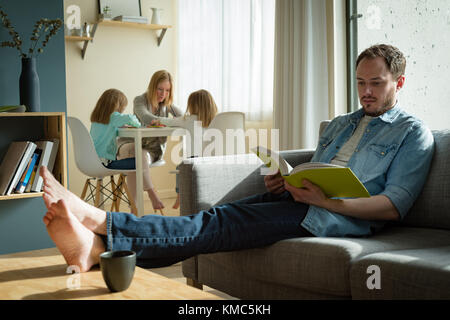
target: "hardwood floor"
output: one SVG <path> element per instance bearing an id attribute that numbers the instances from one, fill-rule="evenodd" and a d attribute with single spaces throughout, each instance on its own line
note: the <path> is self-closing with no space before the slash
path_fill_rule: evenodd
<path id="1" fill-rule="evenodd" d="M 155 268 L 151 269 L 151 271 L 176 281 L 186 284 L 186 278 L 183 276 L 181 268 L 181 262 L 171 266 L 162 268 Z M 179 209 L 173 209 L 172 206 L 175 202 L 175 198 L 164 198 L 166 199 L 161 199 L 164 204 L 165 208 L 163 209 L 164 215 L 171 216 L 179 216 Z M 214 294 L 224 299 L 233 300 L 237 300 L 237 298 L 227 295 L 227 294 L 214 289 L 207 286 L 203 286 L 203 290 Z M 147 195 L 144 195 L 144 209 L 147 214 L 153 212 L 151 202 L 147 197 Z M 121 210 L 127 212 L 129 209 L 126 207 L 121 205 Z"/>

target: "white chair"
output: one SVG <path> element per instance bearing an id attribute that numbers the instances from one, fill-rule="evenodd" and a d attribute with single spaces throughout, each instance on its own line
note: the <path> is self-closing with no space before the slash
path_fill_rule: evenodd
<path id="1" fill-rule="evenodd" d="M 183 155 L 189 157 L 194 156 L 198 157 L 203 156 L 229 155 L 236 154 L 245 153 L 245 115 L 241 112 L 224 112 L 222 113 L 218 113 L 207 128 L 201 128 L 201 132 L 197 132 L 198 127 L 186 128 L 189 133 L 190 139 L 183 140 L 183 149 L 190 151 Z M 233 148 L 228 150 L 227 149 L 227 141 L 233 144 Z M 176 169 L 175 171 L 170 171 L 170 173 L 179 173 Z M 231 135 L 227 135 L 227 130 L 230 130 Z M 215 141 L 215 139 L 221 139 L 221 141 Z M 205 155 L 205 148 L 207 153 Z"/>
<path id="2" fill-rule="evenodd" d="M 82 122 L 78 119 L 74 117 L 68 117 L 68 123 L 71 130 L 73 142 L 75 159 L 78 169 L 89 178 L 87 178 L 80 198 L 86 202 L 92 200 L 96 207 L 102 207 L 106 200 L 112 199 L 111 212 L 115 206 L 116 211 L 119 211 L 120 201 L 123 200 L 130 205 L 132 212 L 138 212 L 133 199 L 130 195 L 128 189 L 125 179 L 127 173 L 135 172 L 135 170 L 115 169 L 109 169 L 104 166 L 98 156 L 89 132 Z M 166 163 L 163 159 L 151 164 L 150 167 L 161 166 Z M 110 176 L 110 182 L 103 187 L 103 178 Z M 116 184 L 114 180 L 114 175 L 121 174 Z M 86 193 L 89 188 L 89 194 L 86 198 Z M 102 195 L 107 198 L 101 201 Z M 95 179 L 95 184 L 90 181 Z"/>
<path id="3" fill-rule="evenodd" d="M 246 152 L 245 147 L 245 114 L 241 112 L 223 112 L 217 114 L 213 119 L 208 127 L 208 128 L 203 129 L 202 140 L 202 145 L 201 152 L 203 157 L 205 149 L 213 141 L 205 141 L 205 139 L 212 139 L 218 135 L 215 134 L 220 132 L 221 137 L 224 138 L 221 144 L 216 144 L 215 147 L 208 156 L 225 155 L 232 155 Z M 234 148 L 231 150 L 227 150 L 226 145 L 226 141 L 231 138 L 235 140 L 233 142 Z M 227 129 L 233 129 L 233 136 L 227 136 Z M 196 154 L 194 146 L 191 141 L 191 155 Z M 179 170 L 173 170 L 168 173 L 175 174 L 179 174 Z M 179 205 L 178 199 L 173 208 L 177 209 Z M 222 150 L 217 150 L 216 147 L 222 145 Z M 194 137 L 194 132 L 189 132 L 191 137 Z M 186 147 L 187 143 L 183 145 Z"/>
<path id="4" fill-rule="evenodd" d="M 217 114 L 211 122 L 209 126 L 204 131 L 203 136 L 208 135 L 208 131 L 212 130 L 219 130 L 224 137 L 222 153 L 216 151 L 210 156 L 219 155 L 230 155 L 234 154 L 245 153 L 245 117 L 244 113 L 240 112 L 223 112 Z M 226 143 L 228 139 L 234 139 L 234 146 L 233 150 L 226 150 Z M 227 129 L 231 129 L 235 135 L 231 136 L 226 136 Z"/>

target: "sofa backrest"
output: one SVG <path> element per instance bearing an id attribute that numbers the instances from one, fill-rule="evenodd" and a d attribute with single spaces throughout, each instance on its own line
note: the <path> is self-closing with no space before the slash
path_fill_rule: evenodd
<path id="1" fill-rule="evenodd" d="M 428 177 L 421 193 L 411 209 L 408 213 L 405 218 L 400 224 L 403 225 L 419 227 L 426 227 L 450 229 L 450 130 L 433 131 L 435 143 L 435 151 Z"/>

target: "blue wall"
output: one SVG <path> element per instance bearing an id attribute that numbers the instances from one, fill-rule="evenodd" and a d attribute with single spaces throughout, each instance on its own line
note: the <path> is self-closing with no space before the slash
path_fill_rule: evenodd
<path id="1" fill-rule="evenodd" d="M 19 200 L 6 200 L 0 201 L 0 254 L 46 248 L 55 246 L 47 234 L 42 219 L 46 211 L 42 198 L 32 198 Z M 49 42 L 43 53 L 37 56 L 37 70 L 39 75 L 41 91 L 41 112 L 66 112 L 65 62 L 64 31 L 62 27 Z M 29 38 L 35 22 L 42 18 L 55 19 L 59 17 L 62 21 L 64 17 L 63 0 L 9 0 L 0 2 L 0 4 L 24 42 L 22 46 L 24 52 L 29 49 Z M 21 60 L 17 49 L 9 48 L 0 48 L 0 105 L 19 105 L 19 88 L 18 83 L 21 70 Z M 3 158 L 12 135 L 19 138 L 20 133 L 11 133 L 15 129 L 3 124 L 0 128 L 0 159 Z M 10 36 L 4 27 L 0 24 L 0 42 L 10 40 Z M 28 133 L 37 129 L 32 126 L 24 125 Z"/>

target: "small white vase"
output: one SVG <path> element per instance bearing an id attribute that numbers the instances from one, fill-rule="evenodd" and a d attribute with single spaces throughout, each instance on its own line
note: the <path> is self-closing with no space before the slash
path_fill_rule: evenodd
<path id="1" fill-rule="evenodd" d="M 151 24 L 155 24 L 160 25 L 161 23 L 161 13 L 162 9 L 158 8 L 151 8 L 152 12 L 152 15 Z"/>
<path id="2" fill-rule="evenodd" d="M 90 37 L 90 24 L 89 26 L 86 22 L 83 27 L 83 36 L 86 37 Z"/>

